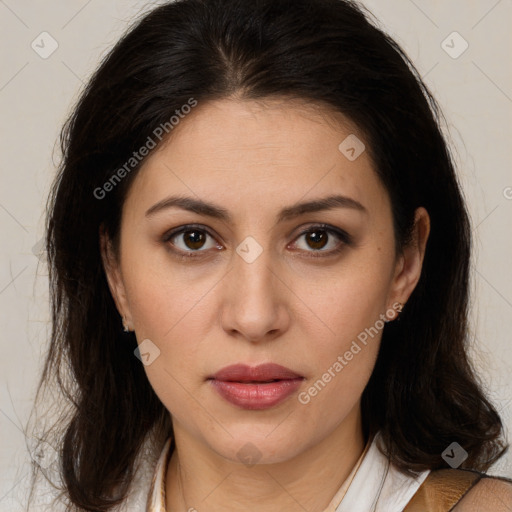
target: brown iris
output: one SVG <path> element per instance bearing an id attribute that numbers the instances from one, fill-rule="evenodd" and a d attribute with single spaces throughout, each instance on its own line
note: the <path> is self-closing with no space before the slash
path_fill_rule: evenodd
<path id="1" fill-rule="evenodd" d="M 324 231 L 318 230 L 320 231 L 312 231 L 306 234 L 306 237 L 310 246 L 315 249 L 319 249 L 324 248 L 326 244 L 328 239 L 328 234 Z"/>
<path id="2" fill-rule="evenodd" d="M 194 230 L 190 230 L 183 233 L 184 237 L 185 244 L 191 249 L 197 249 L 201 248 L 205 241 L 205 237 L 206 237 L 205 233 L 198 231 Z"/>

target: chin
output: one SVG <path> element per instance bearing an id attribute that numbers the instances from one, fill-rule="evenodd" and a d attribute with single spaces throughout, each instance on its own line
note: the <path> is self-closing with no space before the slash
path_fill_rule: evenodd
<path id="1" fill-rule="evenodd" d="M 211 440 L 215 442 L 209 445 L 217 454 L 231 462 L 245 464 L 248 468 L 256 464 L 276 464 L 285 462 L 293 458 L 306 449 L 308 444 L 298 439 L 296 434 L 283 428 L 278 437 L 277 432 L 280 427 L 276 429 L 275 426 L 266 426 L 265 432 L 256 432 L 252 426 L 252 430 L 244 429 L 241 431 L 236 431 L 232 428 L 227 429 L 234 437 L 228 436 L 227 443 L 219 444 L 219 439 Z"/>

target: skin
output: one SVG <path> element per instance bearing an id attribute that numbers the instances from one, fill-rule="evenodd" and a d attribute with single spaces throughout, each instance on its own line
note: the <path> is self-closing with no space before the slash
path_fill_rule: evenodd
<path id="1" fill-rule="evenodd" d="M 257 411 L 240 409 L 221 398 L 206 379 L 225 366 L 239 362 L 254 365 L 265 362 L 279 363 L 305 377 L 298 392 L 307 391 L 349 348 L 359 333 L 370 327 L 397 302 L 406 303 L 419 279 L 430 226 L 427 210 L 418 207 L 413 240 L 400 255 L 395 253 L 390 198 L 377 176 L 367 150 L 351 162 L 337 148 L 350 133 L 365 141 L 355 126 L 341 115 L 295 101 L 245 101 L 235 98 L 199 104 L 172 132 L 167 142 L 148 156 L 127 195 L 122 214 L 119 261 L 103 236 L 102 253 L 110 287 L 119 311 L 135 331 L 138 343 L 149 338 L 161 354 L 144 369 L 156 393 L 171 415 L 177 448 L 170 459 L 166 482 L 167 509 L 174 512 L 227 510 L 240 511 L 323 511 L 349 474 L 366 446 L 361 427 L 360 398 L 374 368 L 382 331 L 375 335 L 307 405 L 299 402 L 297 393 L 271 409 Z M 211 202 L 231 212 L 231 223 L 173 207 L 145 217 L 146 210 L 166 197 L 179 194 Z M 281 208 L 334 194 L 345 195 L 363 204 L 365 212 L 346 207 L 312 212 L 278 223 L 276 219 Z M 347 231 L 354 241 L 347 245 L 333 233 L 319 231 L 329 239 L 323 243 L 302 233 L 320 222 Z M 181 234 L 164 243 L 165 232 L 193 222 L 209 231 L 202 244 Z M 250 235 L 262 247 L 262 253 L 249 264 L 235 250 Z M 236 454 L 249 442 L 257 448 L 259 458 L 254 466 L 244 465 Z M 202 251 L 200 257 L 181 260 L 172 254 L 172 242 L 176 251 Z M 339 246 L 338 254 L 324 255 Z M 178 475 L 185 495 L 182 499 Z"/>

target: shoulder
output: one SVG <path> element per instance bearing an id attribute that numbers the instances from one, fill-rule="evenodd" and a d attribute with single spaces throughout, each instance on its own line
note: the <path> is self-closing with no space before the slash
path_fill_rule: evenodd
<path id="1" fill-rule="evenodd" d="M 453 510 L 455 512 L 508 512 L 512 511 L 512 480 L 507 478 L 484 475 L 464 496 Z"/>

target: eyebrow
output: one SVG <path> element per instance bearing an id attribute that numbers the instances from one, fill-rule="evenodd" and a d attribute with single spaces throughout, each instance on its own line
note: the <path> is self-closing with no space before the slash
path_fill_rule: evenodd
<path id="1" fill-rule="evenodd" d="M 228 210 L 220 206 L 201 200 L 190 197 L 178 196 L 170 196 L 160 201 L 148 209 L 145 214 L 146 217 L 150 217 L 157 213 L 169 208 L 180 208 L 197 214 L 214 218 L 227 222 L 232 222 L 232 217 Z M 316 212 L 338 208 L 349 208 L 367 214 L 367 209 L 359 202 L 349 197 L 340 195 L 332 195 L 327 197 L 305 202 L 295 204 L 280 211 L 277 218 L 278 222 L 286 221 L 307 213 Z"/>

